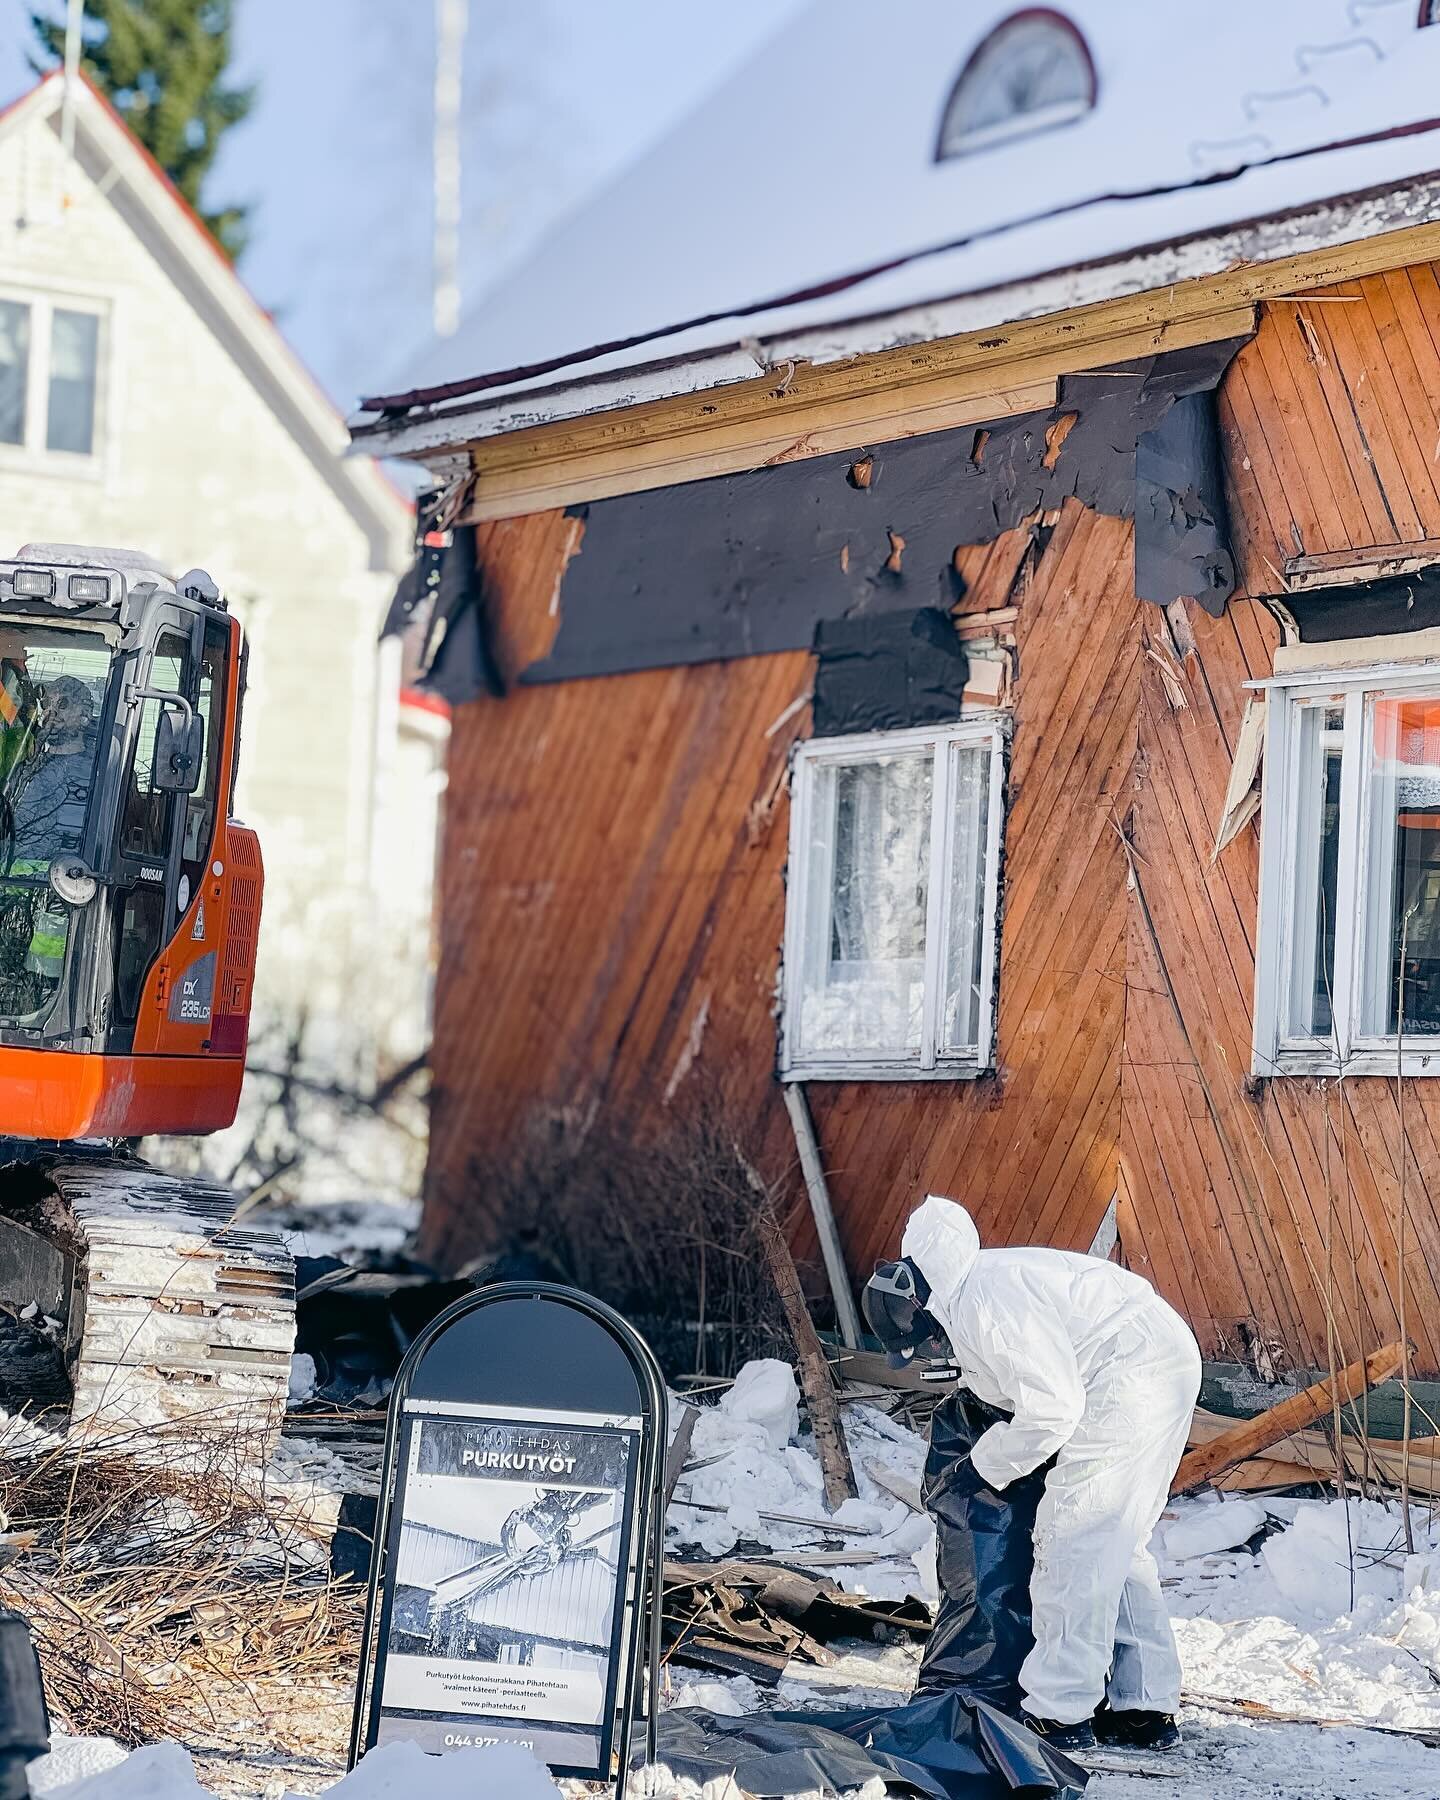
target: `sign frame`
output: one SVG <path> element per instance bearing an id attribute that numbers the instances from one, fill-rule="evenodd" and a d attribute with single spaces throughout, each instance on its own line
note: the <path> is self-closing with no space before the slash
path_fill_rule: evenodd
<path id="1" fill-rule="evenodd" d="M 433 1712 L 438 1723 L 460 1724 L 461 1716 L 426 1707 L 412 1711 L 384 1700 L 391 1656 L 397 1585 L 410 1484 L 428 1479 L 416 1466 L 429 1424 L 437 1458 L 445 1440 L 542 1446 L 560 1432 L 568 1448 L 620 1456 L 624 1487 L 584 1480 L 593 1507 L 610 1494 L 612 1520 L 596 1536 L 620 1527 L 600 1715 L 588 1763 L 542 1759 L 554 1775 L 607 1782 L 618 1795 L 629 1769 L 637 1714 L 644 1719 L 646 1755 L 653 1761 L 659 1685 L 668 1396 L 659 1367 L 641 1336 L 614 1309 L 578 1290 L 546 1282 L 506 1282 L 463 1295 L 419 1334 L 403 1361 L 390 1396 L 348 1762 L 350 1769 L 380 1740 L 384 1720 Z M 555 1466 L 522 1451 L 495 1452 L 496 1478 L 476 1481 L 477 1502 L 516 1470 Z M 510 1515 L 523 1521 L 545 1505 L 564 1507 L 562 1487 Z M 476 1712 L 477 1742 L 495 1736 L 493 1719 Z M 564 1720 L 552 1737 L 584 1729 Z M 500 1726 L 509 1742 L 526 1726 Z M 517 1485 L 516 1498 L 534 1490 Z"/>

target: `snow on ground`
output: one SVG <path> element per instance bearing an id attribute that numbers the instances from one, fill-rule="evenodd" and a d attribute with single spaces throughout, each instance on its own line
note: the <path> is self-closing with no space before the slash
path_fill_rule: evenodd
<path id="1" fill-rule="evenodd" d="M 1355 1500 L 1347 1510 L 1333 1501 L 1281 1501 L 1266 1503 L 1274 1531 L 1254 1553 L 1244 1548 L 1162 1563 L 1185 1670 L 1188 1694 L 1260 1703 L 1275 1711 L 1440 1733 L 1440 1589 L 1408 1584 L 1400 1507 Z M 1157 1535 L 1162 1549 L 1197 1516 L 1227 1513 L 1237 1502 L 1179 1503 Z M 1424 1508 L 1414 1507 L 1411 1524 L 1417 1552 L 1440 1550 L 1440 1533 Z M 1354 1599 L 1352 1605 L 1350 1540 L 1354 1548 Z M 1411 1576 L 1424 1572 L 1418 1555 Z"/>
<path id="2" fill-rule="evenodd" d="M 1186 1673 L 1185 1748 L 1138 1771 L 1107 1767 L 1092 1780 L 1088 1800 L 1427 1800 L 1440 1794 L 1440 1753 L 1405 1732 L 1440 1733 L 1440 1529 L 1422 1507 L 1411 1511 L 1416 1555 L 1407 1561 L 1399 1507 L 1376 1503 L 1212 1496 L 1174 1504 L 1154 1540 Z M 774 1557 L 875 1597 L 935 1596 L 934 1528 L 904 1497 L 917 1500 L 926 1442 L 869 1401 L 847 1404 L 844 1415 L 860 1496 L 829 1516 L 813 1439 L 799 1426 L 795 1377 L 784 1363 L 755 1364 L 716 1405 L 702 1405 L 668 1522 L 667 1549 L 671 1555 Z M 203 1800 L 211 1791 L 278 1800 L 290 1790 L 332 1793 L 344 1800 L 415 1800 L 420 1752 L 391 1745 L 341 1783 L 252 1764 L 198 1777 L 179 1746 L 153 1746 L 119 1762 L 115 1745 L 57 1739 L 56 1751 L 36 1768 L 36 1793 L 71 1800 Z M 920 1660 L 919 1645 L 856 1641 L 824 1670 L 795 1662 L 776 1689 L 668 1665 L 666 1705 L 704 1705 L 713 1711 L 804 1710 L 896 1703 L 909 1696 Z M 485 1750 L 423 1764 L 423 1800 L 540 1800 L 557 1792 L 548 1779 Z M 354 1474 L 327 1446 L 287 1440 L 270 1478 L 294 1509 L 334 1505 Z M 631 1787 L 632 1800 L 713 1800 L 652 1770 Z M 1219 1704 L 1256 1703 L 1289 1720 L 1237 1717 Z"/>
<path id="3" fill-rule="evenodd" d="M 255 1221 L 281 1233 L 293 1255 L 312 1257 L 333 1256 L 345 1261 L 357 1261 L 372 1253 L 389 1254 L 402 1250 L 417 1228 L 420 1202 L 411 1199 L 363 1200 L 343 1199 L 314 1201 L 296 1207 L 267 1209 Z"/>
<path id="4" fill-rule="evenodd" d="M 356 1769 L 321 1790 L 334 1800 L 426 1800 L 558 1800 L 560 1790 L 529 1753 L 514 1746 L 502 1745 L 457 1751 L 442 1758 L 431 1758 L 411 1744 L 391 1744 L 375 1750 Z M 202 1785 L 189 1752 L 174 1742 L 145 1746 L 127 1755 L 105 1739 L 60 1739 L 51 1755 L 30 1767 L 33 1792 L 50 1800 L 213 1800 L 211 1789 Z"/>
<path id="5" fill-rule="evenodd" d="M 783 1362 L 752 1363 L 716 1406 L 702 1409 L 693 1435 L 687 1470 L 680 1478 L 667 1523 L 667 1548 L 673 1555 L 695 1550 L 708 1557 L 752 1554 L 757 1545 L 803 1567 L 809 1554 L 854 1549 L 857 1563 L 816 1569 L 851 1591 L 896 1601 L 914 1593 L 933 1602 L 937 1596 L 934 1525 L 875 1479 L 874 1468 L 887 1472 L 895 1483 L 917 1491 L 926 1453 L 925 1441 L 870 1405 L 847 1406 L 844 1419 L 860 1496 L 830 1514 L 825 1506 L 823 1475 L 810 1438 L 795 1438 L 798 1397 L 793 1371 Z"/>

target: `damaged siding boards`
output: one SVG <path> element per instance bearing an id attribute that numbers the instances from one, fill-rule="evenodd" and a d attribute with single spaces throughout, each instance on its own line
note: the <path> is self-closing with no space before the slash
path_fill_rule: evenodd
<path id="1" fill-rule="evenodd" d="M 456 591 L 506 676 L 502 700 L 475 671 L 452 736 L 424 1241 L 452 1265 L 496 1240 L 482 1168 L 585 1120 L 658 1142 L 717 1098 L 744 1126 L 746 1159 L 788 1195 L 796 1256 L 818 1258 L 781 1084 L 802 1082 L 850 1275 L 891 1253 L 917 1193 L 950 1192 L 970 1205 L 986 1240 L 1090 1247 L 1113 1207 L 1119 1257 L 1157 1283 L 1215 1356 L 1250 1351 L 1270 1368 L 1323 1366 L 1332 1324 L 1346 1358 L 1398 1336 L 1402 1168 L 1409 1329 L 1419 1375 L 1440 1372 L 1440 1072 L 1440 304 L 1440 271 L 1426 265 L 1351 282 L 1319 300 L 1263 306 L 1254 335 L 1060 376 L 1049 408 L 917 435 L 485 524 L 474 535 L 479 579 Z M 996 369 L 996 392 L 1037 389 L 1019 358 Z M 785 413 L 803 447 L 808 401 Z"/>
<path id="2" fill-rule="evenodd" d="M 559 622 L 553 646 L 519 675 L 529 685 L 812 648 L 819 629 L 895 613 L 908 615 L 920 640 L 936 648 L 926 682 L 943 691 L 954 684 L 953 655 L 918 618 L 926 611 L 948 614 L 965 592 L 955 553 L 1048 513 L 1072 496 L 1104 514 L 1137 519 L 1137 552 L 1147 573 L 1147 597 L 1161 604 L 1191 593 L 1223 605 L 1223 510 L 1215 497 L 1210 395 L 1242 340 L 1232 339 L 1062 379 L 1055 408 L 967 427 L 591 503 L 579 509 L 584 541 L 562 572 L 553 602 Z M 442 596 L 438 645 L 471 644 L 467 656 L 444 650 L 446 697 L 491 691 L 479 645 L 489 642 L 483 580 Z M 1144 504 L 1137 508 L 1137 444 L 1146 441 Z M 1185 424 L 1166 431 L 1166 418 L 1186 399 Z"/>

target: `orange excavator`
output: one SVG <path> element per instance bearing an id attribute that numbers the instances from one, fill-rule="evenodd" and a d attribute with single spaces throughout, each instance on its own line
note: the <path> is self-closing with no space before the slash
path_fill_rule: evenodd
<path id="1" fill-rule="evenodd" d="M 211 578 L 199 568 L 173 579 L 153 559 L 131 551 L 35 543 L 0 564 L 0 1141 L 0 1299 L 16 1319 L 48 1321 L 73 1384 L 74 1411 L 143 1423 L 283 1393 L 293 1324 L 293 1268 L 276 1239 L 234 1225 L 235 1197 L 213 1183 L 164 1173 L 135 1159 L 133 1139 L 218 1131 L 235 1120 L 245 1063 L 263 884 L 259 839 L 231 817 L 246 663 L 241 631 Z"/>

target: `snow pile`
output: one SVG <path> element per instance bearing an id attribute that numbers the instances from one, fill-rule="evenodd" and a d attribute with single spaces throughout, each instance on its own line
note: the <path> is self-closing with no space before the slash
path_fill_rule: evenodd
<path id="1" fill-rule="evenodd" d="M 315 1396 L 317 1371 L 314 1358 L 304 1352 L 296 1352 L 292 1357 L 289 1377 L 287 1403 L 291 1407 L 303 1405 Z"/>
<path id="2" fill-rule="evenodd" d="M 937 1598 L 934 1525 L 874 1477 L 873 1468 L 900 1490 L 917 1490 L 926 1454 L 925 1440 L 863 1403 L 845 1408 L 846 1429 L 859 1495 L 830 1513 L 825 1502 L 823 1473 L 811 1438 L 798 1439 L 798 1404 L 793 1373 L 787 1364 L 763 1361 L 746 1364 L 720 1404 L 701 1410 L 667 1521 L 667 1544 L 673 1550 L 695 1545 L 708 1557 L 771 1551 L 803 1568 L 809 1553 L 854 1550 L 857 1563 L 816 1568 L 850 1591 L 897 1600 L 911 1593 L 933 1602 Z"/>
<path id="3" fill-rule="evenodd" d="M 1240 1500 L 1221 1504 L 1199 1505 L 1189 1508 L 1183 1516 L 1169 1525 L 1164 1534 L 1164 1545 L 1167 1556 L 1175 1560 L 1185 1560 L 1232 1549 L 1244 1544 L 1266 1525 L 1269 1516 L 1264 1506 L 1254 1501 Z"/>
<path id="4" fill-rule="evenodd" d="M 70 1789 L 87 1778 L 101 1774 L 125 1760 L 130 1753 L 112 1739 L 98 1737 L 74 1738 L 55 1731 L 52 1735 L 51 1752 L 28 1765 L 28 1774 L 32 1794 L 40 1800 L 63 1789 Z"/>
<path id="5" fill-rule="evenodd" d="M 775 1359 L 750 1361 L 740 1370 L 733 1385 L 722 1397 L 718 1407 L 729 1419 L 758 1425 L 771 1449 L 781 1453 L 797 1434 L 799 1426 L 799 1391 L 794 1372 L 789 1364 Z"/>
<path id="6" fill-rule="evenodd" d="M 428 1756 L 412 1743 L 393 1743 L 374 1750 L 355 1769 L 324 1791 L 333 1800 L 414 1800 L 423 1793 L 424 1800 L 556 1800 L 560 1792 L 546 1770 L 518 1746 L 497 1745 L 451 1752 L 442 1757 Z M 61 1740 L 56 1751 L 31 1767 L 34 1792 L 61 1800 L 215 1800 L 209 1789 L 200 1784 L 189 1752 L 175 1742 L 148 1745 L 116 1759 L 117 1747 L 105 1740 Z M 66 1768 L 72 1772 L 63 1785 L 52 1784 L 51 1775 Z"/>
<path id="7" fill-rule="evenodd" d="M 1398 1507 L 1370 1501 L 1270 1501 L 1178 1502 L 1156 1535 L 1189 1696 L 1258 1702 L 1280 1713 L 1412 1729 L 1440 1730 L 1440 1593 L 1417 1585 L 1407 1592 L 1403 1524 Z M 1255 1555 L 1241 1548 L 1199 1556 L 1191 1549 L 1208 1532 L 1214 1542 L 1235 1537 L 1259 1505 L 1276 1529 Z M 1423 1509 L 1413 1508 L 1411 1521 L 1418 1554 L 1411 1572 L 1423 1570 L 1422 1556 L 1440 1551 L 1440 1536 Z M 1239 1514 L 1234 1528 L 1210 1516 Z"/>

